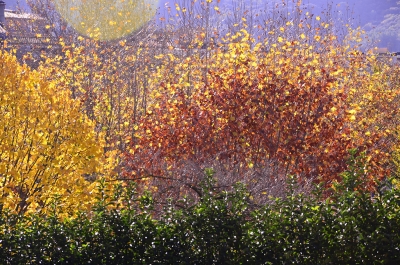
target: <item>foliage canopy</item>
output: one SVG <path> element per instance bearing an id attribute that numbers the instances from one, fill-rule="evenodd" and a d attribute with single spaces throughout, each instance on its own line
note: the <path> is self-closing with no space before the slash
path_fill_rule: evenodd
<path id="1" fill-rule="evenodd" d="M 46 211 L 53 198 L 58 197 L 63 201 L 59 206 L 67 211 L 85 208 L 90 204 L 91 183 L 85 180 L 85 176 L 98 173 L 101 168 L 105 170 L 103 156 L 103 141 L 100 136 L 96 135 L 93 122 L 80 112 L 80 102 L 71 99 L 71 92 L 63 86 L 58 86 L 50 80 L 50 69 L 31 70 L 25 65 L 20 65 L 15 57 L 4 51 L 0 51 L 0 124 L 1 128 L 0 137 L 0 202 L 2 207 L 19 213 L 35 211 Z"/>

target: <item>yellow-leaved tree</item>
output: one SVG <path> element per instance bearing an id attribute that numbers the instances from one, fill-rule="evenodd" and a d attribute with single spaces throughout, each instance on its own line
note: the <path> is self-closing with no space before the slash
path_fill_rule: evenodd
<path id="1" fill-rule="evenodd" d="M 98 176 L 98 171 L 107 174 L 105 168 L 104 141 L 101 136 L 95 132 L 94 125 L 80 110 L 80 103 L 70 97 L 70 90 L 66 87 L 62 87 L 49 80 L 49 71 L 42 69 L 35 71 L 24 65 L 20 65 L 15 57 L 4 51 L 0 51 L 0 189 L 0 207 L 21 214 L 32 212 L 46 212 L 53 200 L 57 198 L 60 211 L 69 212 L 89 207 L 95 191 L 96 182 L 86 180 Z"/>

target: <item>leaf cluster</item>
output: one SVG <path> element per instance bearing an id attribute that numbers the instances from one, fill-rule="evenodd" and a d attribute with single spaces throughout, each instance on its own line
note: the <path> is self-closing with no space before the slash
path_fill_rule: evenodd
<path id="1" fill-rule="evenodd" d="M 104 143 L 102 137 L 95 134 L 94 123 L 81 113 L 79 102 L 71 98 L 70 91 L 64 86 L 60 86 L 49 80 L 49 72 L 43 69 L 36 71 L 18 63 L 16 57 L 4 51 L 0 51 L 0 123 L 1 127 L 0 138 L 0 211 L 7 209 L 22 214 L 28 212 L 46 212 L 53 199 L 57 197 L 62 203 L 58 206 L 68 212 L 81 208 L 90 207 L 90 192 L 96 184 L 88 181 L 89 176 L 96 179 L 100 171 L 108 177 L 106 167 L 107 163 L 102 148 Z"/>

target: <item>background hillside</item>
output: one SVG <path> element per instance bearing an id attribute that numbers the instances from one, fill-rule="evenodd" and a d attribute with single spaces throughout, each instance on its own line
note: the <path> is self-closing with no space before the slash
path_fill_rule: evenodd
<path id="1" fill-rule="evenodd" d="M 310 11 L 317 13 L 324 12 L 332 7 L 332 14 L 338 19 L 347 21 L 349 20 L 353 25 L 362 27 L 369 32 L 375 41 L 380 40 L 379 47 L 386 47 L 393 51 L 400 51 L 400 6 L 397 0 L 336 0 L 309 0 L 303 2 L 303 7 L 307 7 Z M 281 0 L 264 1 L 262 0 L 243 0 L 243 1 L 258 7 L 264 11 L 266 6 L 272 7 L 275 3 L 281 3 Z M 19 4 L 23 9 L 28 9 L 27 0 L 5 0 L 7 9 L 16 9 Z M 220 0 L 220 6 L 230 7 L 237 4 L 240 0 Z M 159 0 L 158 8 L 162 9 L 166 6 L 174 6 L 174 0 Z"/>

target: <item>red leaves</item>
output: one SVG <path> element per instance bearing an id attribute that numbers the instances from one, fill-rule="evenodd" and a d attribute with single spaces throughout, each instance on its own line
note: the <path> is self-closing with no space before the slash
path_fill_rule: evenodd
<path id="1" fill-rule="evenodd" d="M 358 71 L 349 71 L 347 57 L 331 57 L 318 53 L 303 55 L 294 49 L 278 55 L 271 53 L 260 53 L 254 54 L 249 50 L 234 49 L 229 56 L 216 54 L 210 58 L 210 66 L 207 70 L 207 81 L 194 79 L 187 93 L 179 81 L 187 77 L 182 68 L 168 81 L 163 80 L 161 84 L 162 96 L 157 99 L 157 108 L 151 108 L 154 114 L 144 116 L 141 120 L 134 145 L 142 146 L 131 155 L 127 155 L 127 162 L 136 174 L 149 173 L 166 175 L 188 163 L 201 168 L 213 161 L 218 161 L 227 171 L 240 168 L 243 172 L 252 168 L 264 169 L 270 167 L 274 178 L 283 178 L 290 174 L 296 174 L 304 180 L 317 180 L 331 183 L 333 179 L 340 179 L 340 173 L 346 169 L 346 160 L 349 148 L 357 148 L 370 154 L 376 151 L 372 133 L 368 141 L 357 136 L 366 129 L 355 126 L 349 108 L 349 88 L 343 78 L 354 78 L 354 84 L 358 82 Z M 369 177 L 380 176 L 386 171 L 375 155 L 368 156 L 377 166 Z M 378 135 L 375 140 L 383 143 L 382 135 Z M 150 130 L 152 134 L 147 134 L 145 130 Z M 127 169 L 126 174 L 133 173 Z"/>
<path id="2" fill-rule="evenodd" d="M 320 175 L 326 178 L 332 178 L 345 169 L 343 158 L 347 152 L 348 144 L 346 140 L 340 137 L 345 118 L 343 114 L 346 107 L 341 100 L 337 100 L 334 94 L 330 93 L 330 83 L 336 81 L 324 74 L 318 77 L 318 83 L 305 78 L 307 70 L 297 76 L 298 80 L 290 80 L 289 68 L 285 74 L 279 77 L 264 64 L 261 64 L 251 71 L 245 62 L 242 66 L 248 70 L 246 74 L 236 72 L 230 75 L 230 69 L 213 69 L 209 74 L 210 85 L 204 85 L 189 97 L 178 89 L 172 94 L 172 98 L 164 98 L 154 115 L 147 115 L 139 122 L 144 124 L 139 130 L 139 145 L 145 147 L 137 151 L 131 159 L 149 171 L 149 164 L 154 172 L 162 173 L 163 169 L 178 165 L 180 161 L 189 160 L 199 164 L 211 160 L 227 161 L 247 165 L 248 161 L 257 162 L 259 167 L 271 159 L 276 159 L 284 165 L 290 165 L 288 173 L 296 173 L 312 179 Z M 332 107 L 338 108 L 338 116 L 329 115 Z M 151 135 L 143 132 L 150 129 Z"/>

